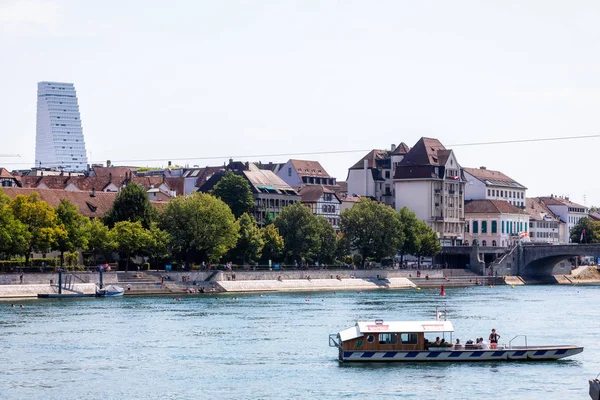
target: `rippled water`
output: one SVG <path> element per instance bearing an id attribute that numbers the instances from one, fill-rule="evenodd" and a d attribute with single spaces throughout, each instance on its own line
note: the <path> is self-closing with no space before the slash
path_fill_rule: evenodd
<path id="1" fill-rule="evenodd" d="M 137 297 L 69 300 L 19 301 L 25 308 L 11 307 L 11 302 L 0 301 L 0 399 L 77 399 L 82 398 L 175 399 L 198 397 L 221 399 L 373 399 L 377 398 L 524 399 L 586 399 L 587 379 L 600 373 L 600 313 L 597 303 L 600 286 L 539 286 L 519 287 L 499 286 L 446 289 L 447 297 L 440 297 L 437 290 L 277 294 L 242 294 L 183 298 L 179 302 L 167 297 Z M 463 339 L 486 336 L 493 326 L 502 335 L 501 344 L 520 334 L 527 334 L 530 344 L 576 344 L 585 346 L 584 352 L 570 359 L 548 362 L 510 363 L 450 363 L 338 364 L 336 349 L 328 347 L 328 335 L 353 325 L 356 319 L 432 319 L 436 305 L 447 309 L 456 331 L 454 336 Z"/>

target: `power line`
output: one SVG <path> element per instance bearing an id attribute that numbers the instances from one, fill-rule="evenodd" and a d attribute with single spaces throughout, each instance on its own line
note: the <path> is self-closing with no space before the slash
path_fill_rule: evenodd
<path id="1" fill-rule="evenodd" d="M 369 152 L 373 149 L 357 149 L 355 150 L 310 151 L 305 152 L 287 153 L 257 154 L 249 155 L 227 155 L 217 156 L 195 157 L 167 157 L 155 159 L 134 159 L 112 160 L 113 163 L 127 163 L 150 162 L 179 161 L 194 161 L 205 160 L 226 159 L 230 158 L 232 159 L 251 158 L 255 159 L 259 158 L 291 156 L 318 155 L 355 153 L 364 152 Z M 479 146 L 492 145 L 526 143 L 585 139 L 596 138 L 600 138 L 600 133 L 593 135 L 568 136 L 549 138 L 522 139 L 487 142 L 478 142 L 450 144 L 445 147 L 456 147 Z M 31 165 L 31 162 L 9 162 L 5 165 Z M 101 163 L 104 161 L 90 161 L 90 163 Z"/>

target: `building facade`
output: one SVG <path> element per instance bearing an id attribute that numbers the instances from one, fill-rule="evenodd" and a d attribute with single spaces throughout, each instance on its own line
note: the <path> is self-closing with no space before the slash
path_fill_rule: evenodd
<path id="1" fill-rule="evenodd" d="M 308 207 L 314 215 L 325 217 L 335 230 L 339 231 L 340 216 L 342 200 L 337 195 L 334 191 L 321 185 L 312 185 L 301 188 L 299 192 L 302 204 Z"/>
<path id="2" fill-rule="evenodd" d="M 465 221 L 464 210 L 464 190 L 465 182 L 462 170 L 452 150 L 447 150 L 437 139 L 421 138 L 396 166 L 394 177 L 395 199 L 395 207 L 397 211 L 405 206 L 419 218 L 424 221 L 437 233 L 441 243 L 445 246 L 462 245 Z"/>
<path id="3" fill-rule="evenodd" d="M 567 224 L 561 221 L 559 216 L 555 214 L 544 204 L 540 198 L 527 198 L 525 211 L 529 214 L 529 236 L 531 241 L 535 243 L 545 243 L 558 244 L 566 236 L 567 228 Z"/>
<path id="4" fill-rule="evenodd" d="M 365 197 L 369 197 L 379 202 L 395 207 L 395 196 L 394 173 L 395 169 L 400 163 L 409 150 L 409 148 L 404 142 L 397 146 L 392 144 L 389 150 L 382 150 L 374 149 L 348 169 L 347 186 L 347 190 L 348 196 L 354 197 L 358 196 Z"/>
<path id="5" fill-rule="evenodd" d="M 578 223 L 580 219 L 588 217 L 588 207 L 570 201 L 569 197 L 551 195 L 548 197 L 539 197 L 538 199 L 553 213 L 560 218 L 560 220 L 566 224 L 566 229 L 560 238 L 560 242 L 565 243 L 570 243 L 570 232 L 574 226 Z"/>
<path id="6" fill-rule="evenodd" d="M 485 167 L 475 168 L 471 168 L 463 167 L 466 182 L 465 189 L 465 200 L 498 200 L 505 201 L 519 208 L 525 208 L 526 196 L 526 187 L 499 171 L 490 170 Z"/>
<path id="7" fill-rule="evenodd" d="M 85 171 L 87 167 L 87 158 L 77 97 L 73 83 L 39 82 L 37 96 L 36 148 L 35 157 L 35 167 L 42 168 L 54 168 L 66 171 Z"/>
<path id="8" fill-rule="evenodd" d="M 472 245 L 476 240 L 479 246 L 504 247 L 510 247 L 516 244 L 519 239 L 528 235 L 529 227 L 529 215 L 519 208 L 503 200 L 473 200 L 465 202 L 465 217 L 466 223 L 465 227 L 464 242 L 465 245 Z"/>
<path id="9" fill-rule="evenodd" d="M 330 176 L 318 161 L 302 160 L 298 160 L 290 159 L 290 160 L 278 168 L 276 175 L 291 187 L 299 189 L 311 185 L 325 185 L 335 190 L 336 184 L 336 178 Z"/>

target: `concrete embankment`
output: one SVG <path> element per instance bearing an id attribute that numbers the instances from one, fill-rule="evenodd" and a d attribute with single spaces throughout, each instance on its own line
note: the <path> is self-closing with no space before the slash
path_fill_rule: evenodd
<path id="1" fill-rule="evenodd" d="M 49 294 L 58 293 L 58 289 L 57 285 L 43 284 L 22 284 L 17 285 L 0 285 L 0 298 L 4 298 L 8 299 L 13 298 L 20 298 L 37 297 L 38 294 Z M 63 293 L 75 293 L 92 294 L 96 293 L 96 285 L 92 283 L 84 283 L 80 284 L 74 284 L 68 289 L 63 289 Z"/>
<path id="2" fill-rule="evenodd" d="M 383 280 L 376 280 L 356 278 L 346 279 L 335 279 L 312 279 L 268 280 L 222 281 L 217 283 L 227 292 L 246 292 L 269 291 L 320 291 L 325 290 L 329 291 L 356 290 L 399 289 L 407 289 L 416 287 L 416 285 L 406 278 L 391 278 Z"/>

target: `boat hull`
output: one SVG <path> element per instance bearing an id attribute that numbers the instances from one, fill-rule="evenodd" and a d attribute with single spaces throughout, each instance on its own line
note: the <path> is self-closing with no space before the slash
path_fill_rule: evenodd
<path id="1" fill-rule="evenodd" d="M 515 347 L 499 349 L 449 350 L 433 351 L 429 350 L 411 351 L 340 351 L 340 361 L 347 362 L 462 362 L 485 361 L 531 361 L 554 360 L 572 356 L 582 352 L 584 347 L 574 346 L 540 346 L 536 347 Z"/>

